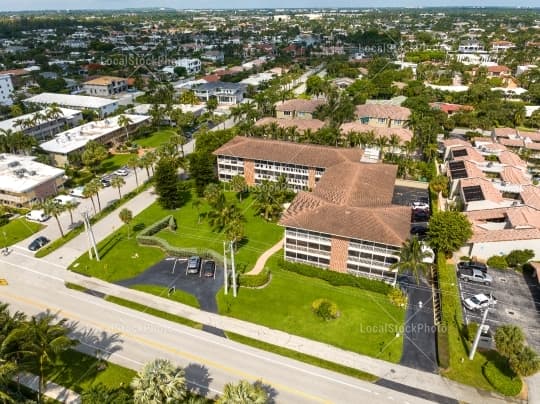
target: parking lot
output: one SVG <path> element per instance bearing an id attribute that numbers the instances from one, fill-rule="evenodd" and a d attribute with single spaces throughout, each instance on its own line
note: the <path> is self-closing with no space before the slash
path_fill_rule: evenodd
<path id="1" fill-rule="evenodd" d="M 462 301 L 479 293 L 484 293 L 487 297 L 491 292 L 497 300 L 496 306 L 490 308 L 486 322 L 493 332 L 499 326 L 507 324 L 513 324 L 522 328 L 526 336 L 527 342 L 537 350 L 540 350 L 540 289 L 536 280 L 530 275 L 511 270 L 499 270 L 490 268 L 488 272 L 493 279 L 491 286 L 459 280 L 460 292 Z M 469 311 L 462 305 L 464 318 L 468 322 L 480 323 L 482 319 L 482 311 Z"/>

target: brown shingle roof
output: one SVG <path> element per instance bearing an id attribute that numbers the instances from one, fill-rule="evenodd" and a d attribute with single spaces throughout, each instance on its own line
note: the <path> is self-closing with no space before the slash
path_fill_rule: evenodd
<path id="1" fill-rule="evenodd" d="M 407 120 L 412 112 L 409 109 L 404 107 L 392 105 L 370 104 L 365 104 L 356 106 L 356 116 L 359 118 L 365 117 L 376 118 L 388 118 L 396 120 Z"/>
<path id="2" fill-rule="evenodd" d="M 264 117 L 256 122 L 254 126 L 262 126 L 269 125 L 275 123 L 281 128 L 287 128 L 296 127 L 298 131 L 302 132 L 309 129 L 313 131 L 316 131 L 320 129 L 324 126 L 324 122 L 320 120 L 316 119 L 279 119 L 271 117 Z"/>
<path id="3" fill-rule="evenodd" d="M 214 155 L 221 155 L 239 157 L 246 159 L 257 160 L 264 160 L 303 165 L 311 167 L 318 167 L 327 168 L 340 163 L 349 161 L 354 162 L 359 162 L 363 154 L 362 150 L 358 148 L 350 148 L 350 149 L 308 144 L 301 144 L 283 141 L 262 139 L 250 137 L 237 136 L 213 152 Z"/>
<path id="4" fill-rule="evenodd" d="M 409 129 L 405 128 L 393 128 L 372 126 L 360 123 L 359 121 L 341 124 L 340 130 L 342 134 L 346 134 L 351 132 L 364 133 L 369 132 L 373 132 L 376 137 L 381 137 L 385 136 L 389 138 L 393 135 L 398 135 L 402 143 L 406 141 L 411 141 L 413 134 Z"/>
<path id="5" fill-rule="evenodd" d="M 321 100 L 292 99 L 290 100 L 286 100 L 283 102 L 276 102 L 275 107 L 276 111 L 292 111 L 313 113 L 319 106 L 324 104 L 325 102 Z"/>

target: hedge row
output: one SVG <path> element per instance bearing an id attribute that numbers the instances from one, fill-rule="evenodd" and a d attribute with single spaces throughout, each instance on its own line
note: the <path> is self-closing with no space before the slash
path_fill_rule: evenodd
<path id="1" fill-rule="evenodd" d="M 158 232 L 169 226 L 169 222 L 173 215 L 169 215 L 165 217 L 144 229 L 137 235 L 136 240 L 141 245 L 156 246 L 164 250 L 168 255 L 179 257 L 186 257 L 196 255 L 200 256 L 204 259 L 212 259 L 218 262 L 223 263 L 223 256 L 213 250 L 204 248 L 187 248 L 172 246 L 165 240 L 155 236 Z"/>
<path id="2" fill-rule="evenodd" d="M 457 276 L 455 271 L 449 271 L 446 265 L 446 259 L 443 253 L 437 253 L 437 267 L 441 292 L 440 294 L 441 304 L 441 315 L 442 321 L 438 328 L 437 337 L 437 350 L 439 365 L 442 369 L 450 368 L 450 357 L 451 353 L 450 340 L 450 326 L 454 334 L 459 332 L 458 326 L 461 322 L 461 304 L 457 290 Z"/>
<path id="3" fill-rule="evenodd" d="M 266 268 L 257 275 L 241 274 L 239 276 L 239 285 L 242 287 L 255 288 L 263 286 L 269 282 L 270 278 L 270 269 Z"/>
<path id="4" fill-rule="evenodd" d="M 497 391 L 506 396 L 512 397 L 518 395 L 522 389 L 522 381 L 520 377 L 514 374 L 508 366 L 503 360 L 500 360 L 495 362 L 491 361 L 486 364 L 483 369 L 484 375 L 489 382 Z"/>
<path id="5" fill-rule="evenodd" d="M 315 277 L 326 281 L 334 286 L 350 286 L 382 294 L 387 295 L 392 288 L 392 286 L 378 280 L 374 280 L 362 277 L 314 267 L 305 264 L 289 262 L 281 258 L 278 263 L 279 267 L 285 270 L 309 277 Z"/>

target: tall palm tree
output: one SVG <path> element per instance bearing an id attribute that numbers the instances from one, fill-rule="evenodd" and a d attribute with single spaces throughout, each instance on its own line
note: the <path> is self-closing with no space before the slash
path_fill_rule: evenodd
<path id="1" fill-rule="evenodd" d="M 397 135 L 396 134 L 392 134 L 389 139 L 389 145 L 393 154 L 395 154 L 401 142 L 401 138 Z"/>
<path id="2" fill-rule="evenodd" d="M 378 148 L 379 148 L 380 156 L 380 160 L 383 161 L 385 156 L 386 148 L 388 147 L 389 141 L 388 137 L 383 135 L 376 138 L 375 142 Z"/>
<path id="3" fill-rule="evenodd" d="M 123 208 L 119 213 L 119 218 L 120 218 L 122 222 L 126 224 L 128 229 L 128 240 L 130 237 L 130 228 L 129 224 L 132 220 L 133 218 L 133 214 L 129 209 L 125 208 Z"/>
<path id="4" fill-rule="evenodd" d="M 269 221 L 278 218 L 283 209 L 282 203 L 284 202 L 281 196 L 277 193 L 275 184 L 264 179 L 261 184 L 253 188 L 252 192 L 254 199 L 254 207 L 258 214 L 260 214 L 265 220 Z"/>
<path id="5" fill-rule="evenodd" d="M 187 392 L 185 378 L 185 373 L 182 368 L 174 366 L 170 361 L 162 359 L 157 359 L 145 365 L 142 371 L 138 373 L 131 383 L 133 391 L 134 404 L 153 404 L 182 402 L 186 398 Z"/>
<path id="6" fill-rule="evenodd" d="M 240 380 L 237 384 L 229 383 L 225 385 L 222 396 L 217 400 L 217 404 L 265 404 L 269 402 L 268 392 L 263 388 L 261 383 L 257 382 L 253 384 L 246 380 Z"/>
<path id="7" fill-rule="evenodd" d="M 88 189 L 88 193 L 94 196 L 95 194 L 98 204 L 98 208 L 100 212 L 101 210 L 101 204 L 99 195 L 99 191 L 103 188 L 103 186 L 99 180 L 95 178 L 95 179 L 91 180 L 85 187 L 85 190 Z"/>
<path id="8" fill-rule="evenodd" d="M 404 242 L 401 249 L 399 261 L 393 265 L 393 268 L 397 269 L 396 278 L 397 280 L 397 273 L 406 271 L 410 271 L 414 276 L 418 285 L 420 282 L 420 275 L 425 273 L 428 267 L 428 265 L 422 261 L 431 255 L 426 251 L 422 250 L 422 245 L 416 236 L 414 236 Z"/>
<path id="9" fill-rule="evenodd" d="M 208 214 L 209 222 L 210 225 L 214 230 L 221 231 L 235 221 L 241 222 L 245 220 L 245 219 L 237 205 L 230 203 L 232 204 L 225 204 L 221 206 L 218 206 L 214 209 Z"/>
<path id="10" fill-rule="evenodd" d="M 125 185 L 126 184 L 125 180 L 121 177 L 120 176 L 116 176 L 111 180 L 111 184 L 112 186 L 117 188 L 118 190 L 119 195 L 119 199 L 123 198 L 122 197 L 121 191 L 121 187 Z"/>
<path id="11" fill-rule="evenodd" d="M 17 402 L 7 393 L 8 389 L 8 385 L 16 375 L 18 371 L 17 363 L 10 361 L 5 361 L 0 358 L 0 402 L 9 404 Z"/>
<path id="12" fill-rule="evenodd" d="M 125 115 L 120 115 L 118 118 L 118 124 L 119 126 L 125 128 L 126 140 L 129 141 L 129 126 L 133 124 L 133 121 L 129 116 Z"/>
<path id="13" fill-rule="evenodd" d="M 64 208 L 69 212 L 70 218 L 70 223 L 72 226 L 74 222 L 73 217 L 73 212 L 78 205 L 79 204 L 71 200 L 69 200 L 64 203 Z"/>
<path id="14" fill-rule="evenodd" d="M 56 317 L 52 313 L 47 313 L 39 317 L 33 316 L 29 321 L 24 323 L 10 334 L 9 338 L 20 341 L 20 354 L 22 354 L 22 363 L 32 369 L 37 369 L 38 377 L 38 403 L 44 390 L 44 386 L 46 381 L 45 374 L 48 369 L 53 368 L 59 365 L 57 359 L 59 354 L 77 344 L 78 342 L 68 337 L 69 329 L 67 326 L 67 319 L 62 319 L 58 322 Z"/>
<path id="15" fill-rule="evenodd" d="M 145 168 L 147 175 L 148 178 L 150 178 L 150 168 L 152 165 L 152 161 L 153 157 L 152 156 L 153 152 L 146 152 L 140 159 L 140 163 L 143 168 Z"/>
<path id="16" fill-rule="evenodd" d="M 95 215 L 97 212 L 95 203 L 94 198 L 95 193 L 93 192 L 95 191 L 93 186 L 89 185 L 91 183 L 89 183 L 85 186 L 84 187 L 82 193 L 85 199 L 86 198 L 90 198 L 93 207 L 94 213 Z"/>
<path id="17" fill-rule="evenodd" d="M 184 152 L 184 146 L 187 142 L 187 138 L 185 137 L 181 128 L 177 128 L 177 133 L 171 136 L 169 140 L 170 143 L 176 147 L 177 152 L 179 151 L 178 148 L 180 148 L 181 153 L 183 159 L 185 155 Z"/>
<path id="18" fill-rule="evenodd" d="M 137 169 L 138 168 L 142 166 L 140 158 L 136 155 L 133 155 L 127 162 L 127 166 L 132 169 L 135 175 L 136 185 L 137 189 L 139 187 L 139 183 Z"/>
<path id="19" fill-rule="evenodd" d="M 65 237 L 63 229 L 61 224 L 59 220 L 59 216 L 65 209 L 63 205 L 57 203 L 51 199 L 47 199 L 41 203 L 41 207 L 46 215 L 53 216 L 57 223 L 61 236 Z"/>

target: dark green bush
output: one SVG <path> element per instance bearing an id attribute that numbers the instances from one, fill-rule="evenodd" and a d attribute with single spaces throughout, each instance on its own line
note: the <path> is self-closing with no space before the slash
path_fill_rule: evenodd
<path id="1" fill-rule="evenodd" d="M 490 384 L 500 393 L 506 396 L 516 396 L 521 392 L 522 386 L 522 379 L 518 376 L 510 369 L 505 360 L 501 359 L 489 362 L 484 366 L 483 371 L 484 375 Z"/>
<path id="2" fill-rule="evenodd" d="M 351 286 L 386 295 L 387 295 L 393 287 L 381 281 L 360 277 L 338 272 L 314 267 L 304 264 L 290 262 L 280 258 L 278 264 L 282 269 L 310 277 L 315 277 L 326 281 L 334 286 Z"/>
<path id="3" fill-rule="evenodd" d="M 326 321 L 332 320 L 338 318 L 340 314 L 337 304 L 327 299 L 322 298 L 315 300 L 312 304 L 312 309 L 315 314 L 320 318 Z"/>
<path id="4" fill-rule="evenodd" d="M 508 268 L 508 264 L 506 258 L 503 256 L 491 256 L 487 261 L 487 265 L 490 267 L 498 269 L 506 269 Z"/>
<path id="5" fill-rule="evenodd" d="M 443 369 L 447 369 L 450 366 L 449 361 L 449 338 L 447 330 L 447 325 L 439 326 L 437 332 L 437 353 L 439 366 Z"/>
<path id="6" fill-rule="evenodd" d="M 532 250 L 528 249 L 523 250 L 513 250 L 506 256 L 506 260 L 509 266 L 514 268 L 522 265 L 526 263 L 533 258 L 534 258 L 535 254 Z"/>

